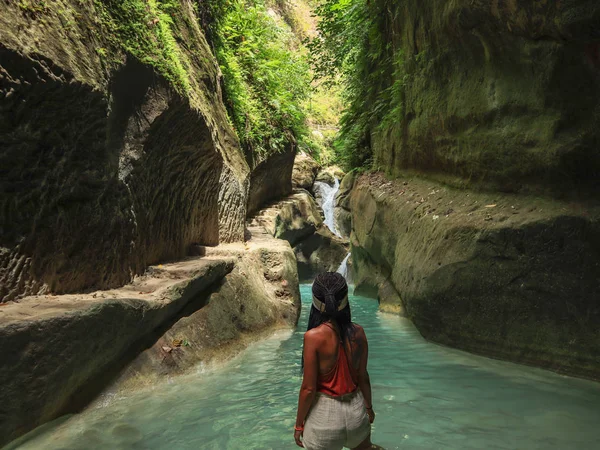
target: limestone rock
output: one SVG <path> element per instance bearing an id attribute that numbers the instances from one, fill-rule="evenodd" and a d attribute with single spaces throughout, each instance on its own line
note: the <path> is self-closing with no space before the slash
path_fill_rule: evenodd
<path id="1" fill-rule="evenodd" d="M 352 217 L 350 209 L 350 194 L 355 182 L 356 176 L 356 172 L 350 172 L 344 176 L 340 184 L 339 190 L 335 198 L 334 219 L 338 229 L 338 232 L 345 238 L 349 238 L 351 231 L 351 219 Z"/>
<path id="2" fill-rule="evenodd" d="M 593 0 L 569 1 L 548 1 L 516 0 L 508 2 L 481 0 L 458 0 L 450 3 L 436 0 L 413 1 L 398 6 L 387 29 L 392 31 L 385 37 L 401 50 L 403 65 L 396 82 L 402 84 L 403 105 L 396 121 L 389 117 L 386 127 L 371 134 L 376 167 L 399 176 L 407 169 L 415 169 L 440 178 L 443 182 L 461 185 L 485 184 L 487 188 L 498 188 L 504 191 L 548 191 L 559 196 L 566 190 L 597 185 L 600 163 L 598 118 L 600 114 L 600 54 L 599 50 L 600 2 Z"/>
<path id="3" fill-rule="evenodd" d="M 298 153 L 295 158 L 292 176 L 292 188 L 302 188 L 307 190 L 311 190 L 313 184 L 320 166 L 315 160 L 305 153 Z"/>
<path id="4" fill-rule="evenodd" d="M 66 293 L 91 288 L 111 288 L 125 284 L 151 264 L 185 256 L 190 245 L 196 243 L 211 245 L 243 239 L 249 169 L 227 117 L 221 96 L 219 67 L 205 39 L 192 8 L 184 8 L 171 26 L 190 43 L 178 47 L 189 73 L 187 92 L 116 46 L 101 20 L 88 20 L 98 15 L 93 2 L 67 1 L 60 5 L 46 5 L 42 20 L 25 13 L 18 2 L 1 2 L 0 9 L 0 139 L 3 143 L 0 153 L 2 203 L 0 215 L 0 301 L 43 292 Z M 63 15 L 75 12 L 80 19 L 73 18 L 73 26 L 65 27 Z"/>
<path id="5" fill-rule="evenodd" d="M 257 165 L 252 171 L 248 198 L 247 215 L 249 217 L 256 213 L 261 207 L 265 206 L 268 202 L 286 197 L 292 192 L 292 183 L 291 179 L 294 164 L 295 152 L 295 145 L 290 145 L 285 152 L 279 153 L 271 156 Z"/>
<path id="6" fill-rule="evenodd" d="M 150 348 L 139 355 L 125 370 L 110 391 L 125 391 L 163 382 L 165 377 L 186 373 L 201 361 L 205 363 L 215 359 L 222 361 L 237 353 L 266 332 L 271 332 L 276 328 L 291 328 L 297 323 L 300 311 L 300 296 L 295 257 L 290 245 L 285 241 L 272 238 L 259 229 L 251 228 L 252 238 L 249 249 L 241 254 L 236 263 L 234 270 L 228 274 L 218 286 L 188 304 L 186 309 L 167 331 L 162 334 Z M 165 357 L 162 347 L 178 340 L 184 343 L 180 348 L 175 348 Z M 216 250 L 208 248 L 208 256 Z"/>
<path id="7" fill-rule="evenodd" d="M 269 234 L 276 238 L 286 240 L 293 246 L 302 240 L 313 234 L 323 223 L 322 214 L 315 201 L 311 195 L 306 191 L 298 190 L 293 195 L 262 210 L 253 219 L 253 223 L 264 227 Z"/>
<path id="8" fill-rule="evenodd" d="M 327 271 L 335 272 L 348 253 L 347 242 L 334 235 L 326 226 L 322 226 L 319 230 L 309 237 L 305 239 L 295 246 L 294 250 L 298 264 L 298 272 L 301 280 L 308 280 L 313 279 L 316 274 Z"/>
<path id="9" fill-rule="evenodd" d="M 298 263 L 298 268 L 300 279 L 305 280 L 311 279 L 316 273 L 324 271 L 336 271 L 348 252 L 348 242 L 334 235 L 323 223 L 323 216 L 313 197 L 307 192 L 303 190 L 297 190 L 293 195 L 264 209 L 252 219 L 251 224 L 260 226 L 273 236 L 288 241 L 294 249 Z"/>
<path id="10" fill-rule="evenodd" d="M 383 176 L 375 174 L 359 178 L 351 195 L 353 217 L 352 250 L 357 288 L 372 287 L 380 297 L 383 307 L 391 299 L 394 304 L 401 304 L 424 337 L 436 342 L 489 356 L 535 365 L 561 372 L 600 380 L 600 329 L 596 326 L 600 321 L 600 208 L 594 204 L 560 202 L 550 199 L 494 193 L 479 193 L 452 189 L 443 185 L 415 178 L 390 182 Z M 399 296 L 386 294 L 392 288 Z M 386 280 L 391 284 L 379 292 Z"/>
<path id="11" fill-rule="evenodd" d="M 3 307 L 0 319 L 0 345 L 3 351 L 0 375 L 2 382 L 0 394 L 0 446 L 32 429 L 63 414 L 76 411 L 90 401 L 122 367 L 123 363 L 130 360 L 153 340 L 153 331 L 178 314 L 202 292 L 221 279 L 234 268 L 232 257 L 211 259 L 199 259 L 151 268 L 148 273 L 131 284 L 119 289 L 92 294 L 28 297 L 17 303 L 10 303 Z M 162 345 L 171 349 L 170 343 Z"/>
<path id="12" fill-rule="evenodd" d="M 345 175 L 343 171 L 339 167 L 335 166 L 331 166 L 323 168 L 319 171 L 316 177 L 315 181 L 318 181 L 326 183 L 333 187 L 336 179 L 342 179 Z"/>
<path id="13" fill-rule="evenodd" d="M 386 280 L 379 285 L 377 293 L 381 311 L 401 316 L 406 316 L 406 310 L 399 294 L 393 285 L 389 280 Z"/>
<path id="14" fill-rule="evenodd" d="M 334 210 L 334 220 L 337 226 L 337 230 L 343 238 L 349 238 L 351 231 L 351 226 L 352 216 L 351 212 L 345 209 L 337 206 Z"/>
<path id="15" fill-rule="evenodd" d="M 335 182 L 335 177 L 332 172 L 327 170 L 328 169 L 324 169 L 320 171 L 319 171 L 315 179 L 315 181 L 317 181 L 325 183 L 331 186 L 333 186 Z"/>

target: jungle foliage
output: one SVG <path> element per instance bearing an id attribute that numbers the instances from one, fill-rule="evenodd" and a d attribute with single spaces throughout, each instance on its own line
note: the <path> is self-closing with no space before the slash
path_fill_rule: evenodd
<path id="1" fill-rule="evenodd" d="M 398 122 L 403 116 L 403 89 L 406 79 L 403 54 L 400 46 L 395 43 L 399 34 L 395 30 L 397 14 L 402 3 L 395 0 L 323 0 L 315 12 L 321 19 L 318 26 L 319 34 L 309 43 L 315 74 L 331 83 L 341 83 L 346 107 L 340 122 L 341 128 L 335 143 L 336 159 L 347 169 L 370 166 L 372 160 L 370 141 L 372 133 L 382 129 L 392 122 Z"/>
<path id="2" fill-rule="evenodd" d="M 307 25 L 298 17 L 291 14 L 290 3 L 286 0 L 197 0 L 193 5 L 201 26 L 217 58 L 223 74 L 223 93 L 229 117 L 250 163 L 255 164 L 272 154 L 285 150 L 292 143 L 313 154 L 321 149 L 312 138 L 307 125 L 307 101 L 311 93 L 312 74 L 309 62 L 309 54 L 302 42 Z M 154 68 L 184 94 L 190 91 L 190 78 L 188 62 L 178 46 L 186 40 L 179 34 L 177 24 L 188 17 L 182 13 L 182 0 L 93 0 L 102 27 L 114 45 Z M 108 64 L 111 53 L 102 48 L 97 48 L 99 54 Z"/>
<path id="3" fill-rule="evenodd" d="M 247 155 L 256 162 L 270 154 L 284 150 L 291 142 L 306 141 L 309 136 L 305 121 L 306 114 L 302 104 L 310 93 L 311 74 L 307 52 L 291 29 L 290 24 L 278 3 L 261 0 L 213 0 L 205 4 L 203 19 L 209 39 L 212 43 L 224 77 L 224 93 L 229 115 Z"/>

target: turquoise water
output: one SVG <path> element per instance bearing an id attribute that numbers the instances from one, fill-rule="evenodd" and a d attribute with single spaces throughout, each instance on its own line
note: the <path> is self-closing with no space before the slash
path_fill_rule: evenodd
<path id="1" fill-rule="evenodd" d="M 389 449 L 600 449 L 600 384 L 560 376 L 544 371 L 482 358 L 431 344 L 423 340 L 407 320 L 378 313 L 376 301 L 353 296 L 351 300 L 355 321 L 365 326 L 370 343 L 369 367 L 373 385 L 374 406 L 377 415 L 373 430 L 373 441 Z M 302 332 L 306 326 L 308 308 L 304 307 L 298 330 L 292 334 L 284 333 L 256 344 L 249 350 L 220 368 L 178 378 L 154 389 L 106 402 L 106 406 L 90 409 L 81 414 L 60 419 L 34 432 L 27 441 L 15 447 L 21 449 L 170 449 L 294 449 L 293 430 L 299 384 Z M 302 285 L 303 303 L 308 306 L 310 287 Z"/>

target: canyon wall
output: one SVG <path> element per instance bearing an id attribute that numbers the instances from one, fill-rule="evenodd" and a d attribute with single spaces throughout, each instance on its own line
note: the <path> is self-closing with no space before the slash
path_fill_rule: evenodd
<path id="1" fill-rule="evenodd" d="M 4 2 L 0 5 L 0 157 L 2 191 L 0 221 L 0 302 L 43 292 L 65 293 L 90 288 L 109 288 L 124 284 L 151 264 L 184 256 L 192 243 L 212 245 L 243 239 L 250 171 L 228 121 L 221 97 L 219 68 L 201 31 L 191 3 L 186 1 L 167 15 L 160 11 L 142 11 L 152 19 L 141 26 L 154 40 L 171 33 L 181 39 L 175 42 L 165 40 L 163 52 L 139 48 L 129 41 L 127 18 L 119 2 L 78 2 L 73 0 L 48 3 Z"/>
<path id="2" fill-rule="evenodd" d="M 506 1 L 458 0 L 447 2 L 411 0 L 399 3 L 380 0 L 374 3 L 387 12 L 379 19 L 381 39 L 393 55 L 394 70 L 379 77 L 382 92 L 393 93 L 392 108 L 370 128 L 368 141 L 378 173 L 358 178 L 351 195 L 352 227 L 351 244 L 358 291 L 378 296 L 382 309 L 408 315 L 425 338 L 469 351 L 600 380 L 600 337 L 595 325 L 600 319 L 600 205 L 598 201 L 600 165 L 600 3 L 593 1 Z"/>
<path id="3" fill-rule="evenodd" d="M 284 152 L 262 154 L 263 159 L 250 167 L 223 104 L 223 81 L 219 66 L 199 24 L 200 4 L 189 0 L 156 2 L 108 0 L 100 1 L 59 0 L 48 2 L 0 2 L 0 299 L 0 344 L 6 350 L 0 372 L 5 385 L 0 394 L 0 446 L 63 414 L 79 411 L 114 381 L 119 390 L 135 389 L 190 370 L 196 364 L 230 356 L 277 327 L 293 328 L 299 318 L 300 300 L 295 255 L 288 243 L 265 234 L 263 229 L 246 229 L 247 208 L 256 211 L 263 203 L 290 193 L 295 146 L 290 144 Z"/>
<path id="4" fill-rule="evenodd" d="M 249 241 L 210 247 L 195 247 L 194 251 L 202 256 L 150 267 L 130 284 L 116 289 L 77 294 L 31 296 L 4 305 L 0 319 L 0 344 L 4 350 L 0 372 L 4 387 L 0 392 L 0 446 L 47 422 L 64 414 L 77 412 L 102 392 L 121 393 L 164 383 L 168 377 L 190 372 L 201 363 L 221 361 L 231 357 L 251 343 L 279 328 L 290 328 L 296 324 L 300 313 L 300 297 L 295 257 L 289 244 L 266 234 L 262 229 L 251 230 L 253 237 Z"/>
<path id="5" fill-rule="evenodd" d="M 396 71 L 387 82 L 399 95 L 397 108 L 371 134 L 371 144 L 376 166 L 396 176 L 406 169 L 414 169 L 457 185 L 481 185 L 506 191 L 539 191 L 561 196 L 567 191 L 598 187 L 600 129 L 597 125 L 600 117 L 600 5 L 597 1 L 457 0 L 449 2 L 410 0 L 390 7 L 382 37 L 395 51 Z"/>

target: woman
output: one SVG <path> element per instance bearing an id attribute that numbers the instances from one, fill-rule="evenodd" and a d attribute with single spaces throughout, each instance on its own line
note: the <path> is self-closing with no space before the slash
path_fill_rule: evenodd
<path id="1" fill-rule="evenodd" d="M 312 286 L 313 300 L 307 330 L 304 336 L 303 359 L 303 380 L 300 392 L 294 437 L 297 445 L 312 450 L 331 450 L 346 447 L 359 450 L 373 448 L 370 439 L 370 425 L 375 417 L 372 406 L 371 387 L 367 370 L 368 344 L 363 328 L 351 322 L 351 314 L 348 299 L 348 286 L 343 276 L 338 273 L 327 272 L 317 276 Z"/>

